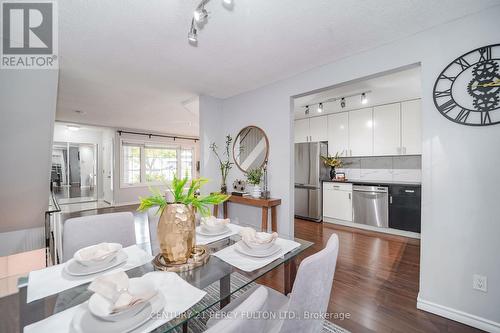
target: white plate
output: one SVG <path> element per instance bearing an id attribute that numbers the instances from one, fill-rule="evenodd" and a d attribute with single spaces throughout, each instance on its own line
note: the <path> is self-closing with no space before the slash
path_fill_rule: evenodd
<path id="1" fill-rule="evenodd" d="M 117 322 L 105 321 L 92 315 L 88 309 L 88 305 L 86 302 L 79 307 L 74 316 L 71 323 L 71 332 L 78 333 L 122 333 L 129 332 L 136 329 L 155 317 L 154 315 L 162 310 L 165 305 L 165 299 L 162 293 L 159 293 L 149 301 L 143 309 L 134 316 Z"/>
<path id="2" fill-rule="evenodd" d="M 117 253 L 115 258 L 111 261 L 102 265 L 90 266 L 86 266 L 82 265 L 75 260 L 71 259 L 66 263 L 64 267 L 64 271 L 68 274 L 74 276 L 81 276 L 90 275 L 104 271 L 117 266 L 127 261 L 128 255 L 122 250 Z"/>
<path id="3" fill-rule="evenodd" d="M 281 246 L 274 244 L 270 248 L 263 250 L 255 250 L 248 247 L 243 241 L 240 241 L 236 243 L 235 248 L 236 251 L 242 254 L 254 257 L 261 258 L 268 257 L 277 253 L 282 250 Z"/>
<path id="4" fill-rule="evenodd" d="M 79 250 L 74 254 L 73 258 L 80 264 L 86 266 L 98 266 L 103 265 L 112 261 L 113 259 L 122 248 L 122 245 L 118 243 L 102 243 L 83 248 Z M 81 258 L 81 253 L 85 251 L 91 251 L 94 249 L 103 245 L 107 246 L 108 253 L 104 255 L 99 259 L 85 260 Z"/>
<path id="5" fill-rule="evenodd" d="M 200 235 L 205 236 L 209 236 L 207 237 L 213 236 L 217 236 L 225 234 L 231 231 L 231 230 L 226 224 L 225 228 L 224 228 L 220 231 L 212 233 L 213 232 L 209 232 L 205 229 L 203 227 L 197 228 L 196 232 Z"/>
<path id="6" fill-rule="evenodd" d="M 123 310 L 117 313 L 110 313 L 110 309 L 112 305 L 110 301 L 99 294 L 95 293 L 90 298 L 88 302 L 88 310 L 95 316 L 106 321 L 121 321 L 126 318 L 134 316 L 142 310 L 147 304 L 149 300 L 140 303 Z M 158 292 L 154 285 L 153 285 L 146 280 L 141 278 L 133 278 L 129 280 L 128 292 L 134 295 L 140 294 L 145 295 L 151 295 L 151 300 Z"/>

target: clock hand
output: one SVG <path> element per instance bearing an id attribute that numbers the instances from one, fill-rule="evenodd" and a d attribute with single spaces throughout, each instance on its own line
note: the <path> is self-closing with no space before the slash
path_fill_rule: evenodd
<path id="1" fill-rule="evenodd" d="M 495 80 L 495 81 L 482 84 L 477 84 L 472 86 L 472 89 L 476 89 L 478 87 L 495 87 L 500 86 L 500 79 Z"/>

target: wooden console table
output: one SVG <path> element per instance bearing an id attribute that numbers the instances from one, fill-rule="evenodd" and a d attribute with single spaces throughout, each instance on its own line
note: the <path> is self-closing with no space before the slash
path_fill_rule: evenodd
<path id="1" fill-rule="evenodd" d="M 223 203 L 223 214 L 224 218 L 228 218 L 228 202 L 257 207 L 262 207 L 262 214 L 261 231 L 268 231 L 268 222 L 269 208 L 271 211 L 271 228 L 272 232 L 277 231 L 277 216 L 276 207 L 281 204 L 281 199 L 277 199 L 273 198 L 268 199 L 254 198 L 250 196 L 244 196 L 230 195 L 229 199 Z M 218 216 L 218 205 L 214 205 L 213 214 L 214 216 Z"/>

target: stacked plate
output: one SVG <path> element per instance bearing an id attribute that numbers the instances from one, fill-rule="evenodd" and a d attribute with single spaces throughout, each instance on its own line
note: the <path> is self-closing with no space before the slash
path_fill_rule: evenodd
<path id="1" fill-rule="evenodd" d="M 68 274 L 74 276 L 81 276 L 90 275 L 105 271 L 111 268 L 118 266 L 127 261 L 128 257 L 126 253 L 122 250 L 122 245 L 117 243 L 102 243 L 81 249 L 74 254 L 73 258 L 66 263 L 63 270 Z"/>
<path id="2" fill-rule="evenodd" d="M 217 236 L 225 234 L 232 230 L 228 227 L 229 219 L 219 219 L 212 216 L 207 218 L 202 218 L 200 227 L 197 231 L 200 235 L 209 237 L 212 236 Z"/>
<path id="3" fill-rule="evenodd" d="M 248 256 L 257 257 L 261 258 L 270 256 L 275 254 L 281 251 L 281 247 L 276 243 L 277 233 L 273 233 L 271 234 L 263 232 L 257 232 L 252 228 L 243 228 L 240 233 L 243 239 L 237 243 L 235 247 L 236 251 Z"/>
<path id="4" fill-rule="evenodd" d="M 90 298 L 88 302 L 79 308 L 75 314 L 71 323 L 71 328 L 73 332 L 82 333 L 122 333 L 129 332 L 143 325 L 154 318 L 165 306 L 165 299 L 162 293 L 157 291 L 153 285 L 147 283 L 147 279 L 141 278 L 134 278 L 129 280 L 129 286 L 127 292 L 133 295 L 138 294 L 150 296 L 131 305 L 118 308 L 115 308 L 113 302 L 107 299 L 98 293 L 94 293 Z"/>

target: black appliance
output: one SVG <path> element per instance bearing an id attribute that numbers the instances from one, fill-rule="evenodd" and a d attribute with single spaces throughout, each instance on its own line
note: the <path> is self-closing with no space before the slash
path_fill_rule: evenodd
<path id="1" fill-rule="evenodd" d="M 408 231 L 419 233 L 421 232 L 421 186 L 415 185 L 391 185 L 389 191 L 389 227 L 391 228 Z"/>

